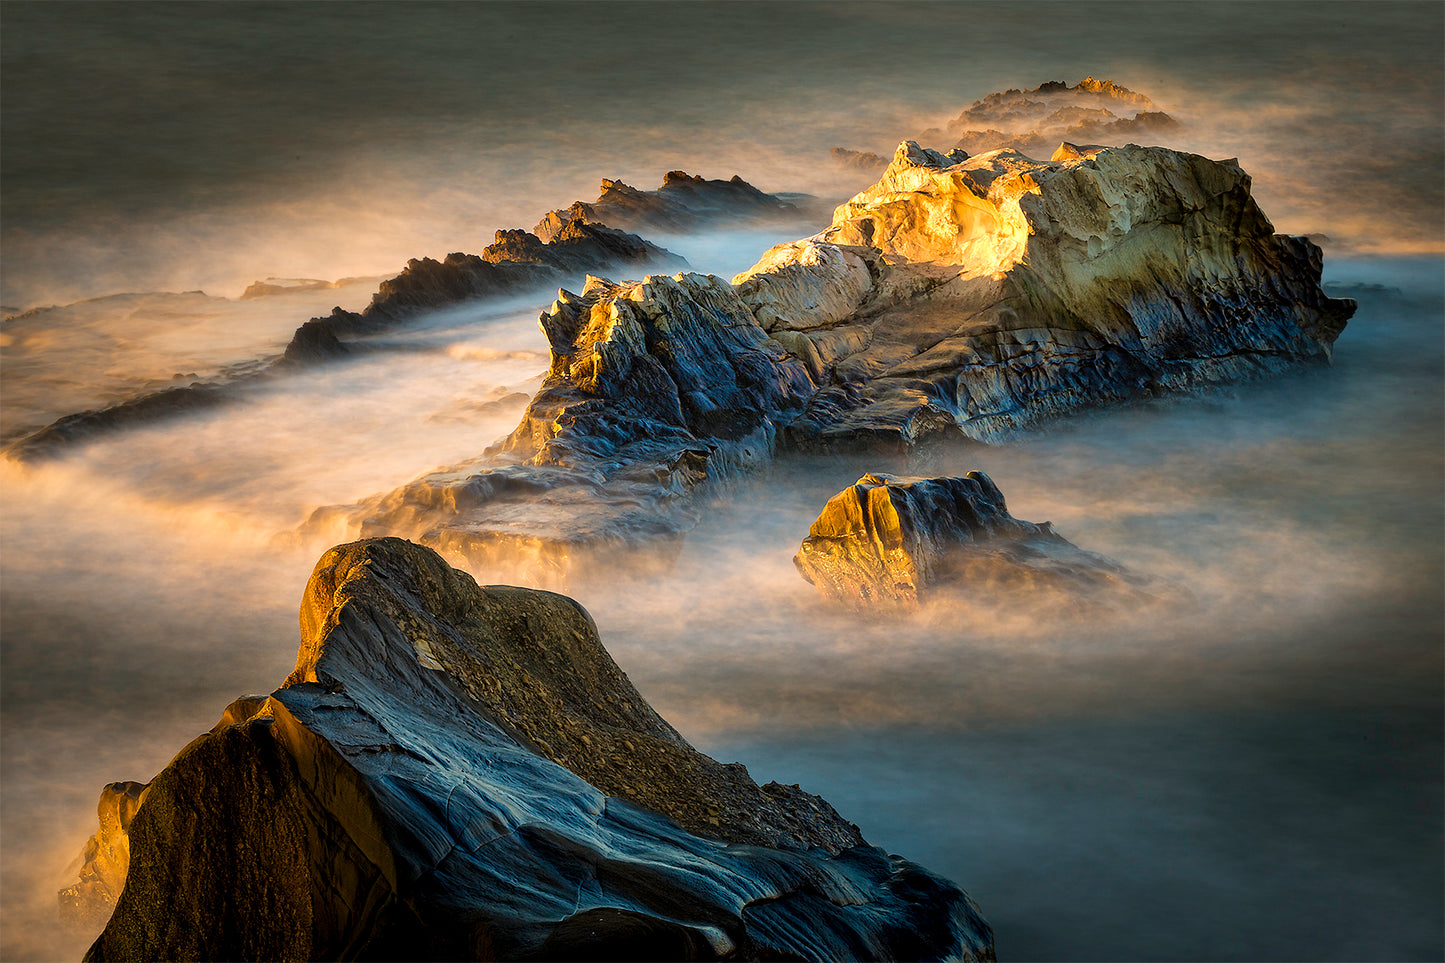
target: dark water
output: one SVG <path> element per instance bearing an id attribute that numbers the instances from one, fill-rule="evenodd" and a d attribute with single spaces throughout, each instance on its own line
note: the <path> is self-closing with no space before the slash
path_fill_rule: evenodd
<path id="1" fill-rule="evenodd" d="M 823 608 L 789 560 L 824 499 L 865 472 L 900 465 L 795 459 L 721 497 L 668 576 L 643 584 L 578 588 L 610 650 L 659 710 L 705 751 L 823 794 L 877 843 L 958 879 L 983 905 L 1006 959 L 1441 959 L 1445 547 L 1445 310 L 1442 306 L 1442 16 L 1439 4 L 101 4 L 0 5 L 3 303 L 15 307 L 166 288 L 232 296 L 257 277 L 391 274 L 409 257 L 481 248 L 496 227 L 533 224 L 547 208 L 594 196 L 600 176 L 651 187 L 672 167 L 838 197 L 865 185 L 825 163 L 830 146 L 885 152 L 993 90 L 1094 74 L 1144 92 L 1189 124 L 1176 145 L 1241 159 L 1280 229 L 1328 233 L 1327 275 L 1362 301 L 1328 368 L 1214 394 L 1081 416 L 1015 445 L 940 459 L 928 471 L 988 470 L 1020 518 L 1053 521 L 1073 542 L 1188 586 L 1198 609 L 1082 619 L 958 600 L 895 623 L 860 623 Z M 325 541 L 284 536 L 316 506 L 351 501 L 477 452 L 511 428 L 517 414 L 476 415 L 498 392 L 527 391 L 546 361 L 532 303 L 439 312 L 410 336 L 413 350 L 255 389 L 240 406 L 96 441 L 41 469 L 0 468 L 0 958 L 75 959 L 92 935 L 57 930 L 53 913 L 106 781 L 150 777 L 237 694 L 272 689 L 294 663 L 296 602 Z M 5 324 L 0 393 L 6 418 L 273 351 L 306 316 L 365 300 L 368 287 L 258 302 L 109 298 Z M 754 232 L 677 242 L 698 268 L 732 274 L 778 238 Z"/>

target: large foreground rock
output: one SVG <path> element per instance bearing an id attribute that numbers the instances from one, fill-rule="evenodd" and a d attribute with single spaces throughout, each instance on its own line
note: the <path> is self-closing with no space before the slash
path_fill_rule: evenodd
<path id="1" fill-rule="evenodd" d="M 986 474 L 974 470 L 963 477 L 918 478 L 869 473 L 828 501 L 794 559 L 800 573 L 824 598 L 855 610 L 884 612 L 911 609 L 939 590 L 953 590 L 969 598 L 997 604 L 1026 599 L 1036 606 L 1064 602 L 1072 607 L 1141 602 L 1153 598 L 1147 591 L 1153 581 L 1130 573 L 1111 559 L 1080 549 L 1056 533 L 1048 522 L 1036 524 L 1010 516 L 1002 493 Z"/>
<path id="2" fill-rule="evenodd" d="M 828 804 L 791 786 L 757 786 L 739 765 L 721 765 L 694 750 L 649 707 L 603 650 L 588 614 L 568 598 L 532 590 L 479 586 L 426 549 L 393 538 L 343 545 L 322 557 L 305 592 L 298 667 L 274 694 L 237 700 L 214 729 L 189 745 L 146 787 L 128 823 L 129 866 L 119 903 L 87 959 L 992 959 L 991 932 L 961 890 L 917 866 L 870 847 Z M 109 864 L 86 869 L 92 878 L 115 869 Z"/>

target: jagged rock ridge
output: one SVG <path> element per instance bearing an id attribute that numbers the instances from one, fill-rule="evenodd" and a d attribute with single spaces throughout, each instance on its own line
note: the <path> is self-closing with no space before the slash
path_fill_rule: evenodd
<path id="1" fill-rule="evenodd" d="M 354 510 L 366 534 L 397 533 L 419 538 L 483 568 L 502 560 L 552 584 L 587 556 L 582 550 L 676 538 L 694 524 L 696 495 L 740 467 L 767 460 L 775 440 L 803 450 L 869 449 L 899 452 L 940 441 L 997 442 L 1076 409 L 1276 373 L 1301 363 L 1324 362 L 1355 304 L 1320 291 L 1321 251 L 1305 239 L 1277 235 L 1250 195 L 1250 178 L 1235 164 L 1160 148 L 1079 148 L 1065 144 L 1050 161 L 1036 162 L 1014 151 L 943 154 L 906 141 L 879 182 L 838 208 L 830 227 L 814 237 L 775 247 L 731 285 L 690 275 L 625 286 L 597 280 L 581 298 L 565 293 L 541 322 L 553 346 L 553 371 L 516 433 L 488 457 L 438 472 Z M 691 375 L 731 357 L 739 336 L 747 362 L 718 380 Z"/>
<path id="2" fill-rule="evenodd" d="M 793 560 L 799 572 L 828 601 L 863 612 L 893 612 L 915 608 L 928 597 L 946 591 L 992 602 L 1026 603 L 1033 612 L 1061 603 L 1073 611 L 1137 604 L 1180 593 L 1133 573 L 1106 557 L 1080 549 L 1054 531 L 1050 523 L 1032 523 L 1012 517 L 1002 493 L 985 473 L 973 470 L 963 477 L 921 478 L 869 473 L 828 501 Z"/>
<path id="3" fill-rule="evenodd" d="M 810 213 L 779 196 L 765 193 L 736 175 L 728 180 L 712 180 L 680 171 L 670 171 L 657 191 L 641 191 L 618 180 L 602 179 L 598 198 L 592 202 L 575 201 L 569 208 L 550 211 L 533 230 L 544 241 L 559 236 L 570 223 L 602 224 L 628 231 L 672 234 L 689 233 L 703 228 L 748 223 L 798 223 Z"/>
<path id="4" fill-rule="evenodd" d="M 239 699 L 211 732 L 193 741 L 146 788 L 128 826 L 129 863 L 123 893 L 87 959 L 993 959 L 992 934 L 966 895 L 949 882 L 868 845 L 828 804 L 793 787 L 755 785 L 740 766 L 722 766 L 698 753 L 650 709 L 601 647 L 589 616 L 571 599 L 532 590 L 479 586 L 428 550 L 394 538 L 339 546 L 320 560 L 303 599 L 298 667 L 271 696 Z"/>
<path id="5" fill-rule="evenodd" d="M 591 553 L 642 549 L 641 562 L 697 523 L 695 492 L 704 484 L 770 460 L 779 428 L 800 412 L 815 389 L 803 365 L 765 334 L 730 284 L 715 277 L 686 274 L 623 285 L 592 277 L 580 296 L 564 291 L 540 321 L 553 351 L 550 371 L 516 430 L 477 461 L 430 474 L 364 507 L 363 535 L 408 532 L 484 570 L 501 565 L 537 584 L 562 584 L 568 571 Z"/>

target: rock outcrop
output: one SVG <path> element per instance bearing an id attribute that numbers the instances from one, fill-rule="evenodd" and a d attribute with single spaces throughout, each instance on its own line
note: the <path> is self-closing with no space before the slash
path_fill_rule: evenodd
<path id="1" fill-rule="evenodd" d="M 1150 588 L 1168 595 L 1171 591 L 1148 578 L 1132 574 L 1108 558 L 1080 549 L 1056 533 L 1049 522 L 1035 524 L 1014 518 L 1008 512 L 1003 495 L 985 473 L 973 471 L 962 477 L 918 478 L 869 473 L 828 501 L 793 560 L 799 571 L 827 600 L 859 611 L 884 613 L 913 609 L 932 594 L 948 591 L 994 603 L 1027 599 L 1033 608 L 1061 601 L 1073 609 L 1157 601 Z"/>
<path id="2" fill-rule="evenodd" d="M 713 482 L 768 459 L 777 443 L 806 451 L 860 450 L 905 453 L 923 444 L 1002 442 L 1049 419 L 1088 407 L 1275 373 L 1303 363 L 1325 362 L 1355 304 L 1326 297 L 1320 288 L 1321 252 L 1304 238 L 1278 236 L 1250 196 L 1250 178 L 1235 164 L 1160 148 L 1063 146 L 1051 161 L 1034 161 L 1014 151 L 943 154 L 906 141 L 879 182 L 838 208 L 829 228 L 813 237 L 775 247 L 731 284 L 690 274 L 623 286 L 593 279 L 580 297 L 564 292 L 540 321 L 552 346 L 552 372 L 515 433 L 483 457 L 427 476 L 349 511 L 364 535 L 399 534 L 419 539 L 486 571 L 501 563 L 544 585 L 564 585 L 569 572 L 603 561 L 611 573 L 618 549 L 673 543 L 695 523 L 697 498 Z"/>
<path id="3" fill-rule="evenodd" d="M 1107 80 L 1100 81 L 1090 77 L 1071 87 L 1060 81 L 1047 82 L 1032 90 L 1012 89 L 987 95 L 948 123 L 946 129 L 925 131 L 920 140 L 953 139 L 955 148 L 972 154 L 1007 148 L 1033 157 L 1049 154 L 1060 141 L 1117 146 L 1178 133 L 1182 126 L 1177 120 L 1159 109 L 1148 97 Z"/>
<path id="4" fill-rule="evenodd" d="M 479 586 L 426 549 L 393 538 L 338 546 L 320 560 L 303 599 L 298 666 L 280 690 L 234 702 L 214 729 L 192 742 L 146 788 L 128 824 L 128 869 L 116 909 L 86 959 L 992 959 L 992 933 L 964 892 L 922 868 L 869 846 L 827 803 L 792 786 L 756 786 L 740 765 L 721 765 L 694 750 L 649 707 L 603 650 L 589 616 L 571 599 L 533 590 Z"/>
<path id="5" fill-rule="evenodd" d="M 497 231 L 495 241 L 479 255 L 452 253 L 440 262 L 430 258 L 412 259 L 402 273 L 382 283 L 368 306 L 361 313 L 336 309 L 328 316 L 312 319 L 299 328 L 285 352 L 286 363 L 304 363 L 348 353 L 347 338 L 379 334 L 423 310 L 480 298 L 514 295 L 548 288 L 588 273 L 652 268 L 671 271 L 686 266 L 685 260 L 637 236 L 600 224 L 580 220 L 544 238 L 519 229 Z"/>
<path id="6" fill-rule="evenodd" d="M 477 571 L 504 567 L 532 584 L 562 586 L 571 570 L 605 557 L 607 566 L 649 563 L 697 523 L 697 496 L 706 485 L 769 461 L 780 429 L 798 414 L 816 389 L 803 364 L 767 336 L 730 284 L 715 277 L 685 274 L 623 285 L 592 277 L 580 295 L 564 292 L 540 320 L 553 352 L 549 373 L 516 430 L 477 461 L 432 473 L 363 507 L 362 535 L 404 533 L 468 561 Z"/>
<path id="7" fill-rule="evenodd" d="M 1267 375 L 1303 363 L 1324 362 L 1355 305 L 1321 292 L 1321 250 L 1304 238 L 1277 235 L 1250 195 L 1250 178 L 1237 164 L 1159 148 L 1071 148 L 1042 163 L 1007 149 L 973 157 L 935 152 L 906 141 L 879 182 L 838 208 L 831 227 L 814 237 L 775 248 L 734 282 L 768 333 L 806 361 L 821 390 L 787 432 L 803 448 L 886 444 L 904 449 L 930 437 L 996 442 L 1069 411 L 1160 393 Z"/>
<path id="8" fill-rule="evenodd" d="M 285 373 L 387 347 L 365 339 L 399 327 L 426 310 L 478 299 L 536 294 L 595 272 L 619 268 L 630 270 L 686 268 L 686 260 L 637 236 L 579 220 L 546 243 L 523 230 L 498 230 L 495 242 L 478 255 L 452 253 L 440 262 L 430 258 L 412 259 L 400 274 L 381 283 L 370 304 L 359 313 L 336 307 L 331 314 L 304 322 L 294 333 L 281 356 L 237 366 L 215 378 L 152 389 L 114 404 L 72 413 L 9 440 L 4 453 L 19 460 L 36 460 L 62 453 L 68 446 L 100 435 L 226 404 L 238 399 L 248 387 Z M 307 280 L 291 286 L 253 284 L 242 297 L 247 299 L 313 289 Z M 350 279 L 314 283 L 329 288 L 339 287 Z"/>
<path id="9" fill-rule="evenodd" d="M 763 192 L 736 175 L 728 180 L 712 180 L 680 171 L 670 171 L 657 191 L 641 191 L 617 180 L 602 179 L 598 198 L 592 202 L 575 201 L 569 208 L 550 211 L 532 231 L 541 239 L 550 240 L 561 235 L 567 226 L 574 223 L 598 224 L 633 232 L 684 234 L 706 228 L 753 223 L 796 224 L 809 214 L 789 200 Z"/>

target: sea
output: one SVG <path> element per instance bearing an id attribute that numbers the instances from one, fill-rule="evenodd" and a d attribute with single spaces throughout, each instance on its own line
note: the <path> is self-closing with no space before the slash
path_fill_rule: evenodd
<path id="1" fill-rule="evenodd" d="M 1277 231 L 1310 235 L 1323 247 L 1325 289 L 1360 304 L 1326 365 L 1265 381 L 1077 414 L 1003 445 L 933 454 L 929 473 L 988 472 L 1018 518 L 1050 522 L 1071 542 L 1186 588 L 1194 605 L 1108 614 L 953 596 L 906 616 L 864 620 L 827 607 L 790 561 L 825 500 L 866 472 L 920 470 L 882 457 L 788 457 L 717 492 L 668 572 L 576 588 L 614 658 L 659 712 L 705 753 L 824 796 L 872 842 L 957 881 L 981 906 L 1005 960 L 1437 960 L 1445 956 L 1445 72 L 1445 9 L 1439 2 L 915 2 L 59 3 L 6 0 L 0 21 L 0 440 L 161 387 L 246 373 L 278 354 L 297 325 L 338 305 L 355 311 L 410 258 L 480 251 L 500 228 L 531 227 L 549 210 L 595 197 L 602 177 L 652 189 L 673 169 L 841 202 L 873 178 L 829 161 L 834 146 L 886 155 L 994 91 L 1095 77 L 1144 93 L 1183 124 L 1165 145 L 1240 162 Z M 315 559 L 348 532 L 303 525 L 319 507 L 351 503 L 477 454 L 515 427 L 521 409 L 492 403 L 536 388 L 549 357 L 536 321 L 549 294 L 434 310 L 361 360 L 248 384 L 233 403 L 80 441 L 34 464 L 0 457 L 0 959 L 78 959 L 97 933 L 60 926 L 55 893 L 74 880 L 103 785 L 150 778 L 237 695 L 271 691 L 295 664 L 298 600 Z M 731 277 L 773 244 L 822 229 L 822 223 L 655 238 L 701 271 Z M 322 279 L 267 298 L 241 298 L 254 280 Z"/>

